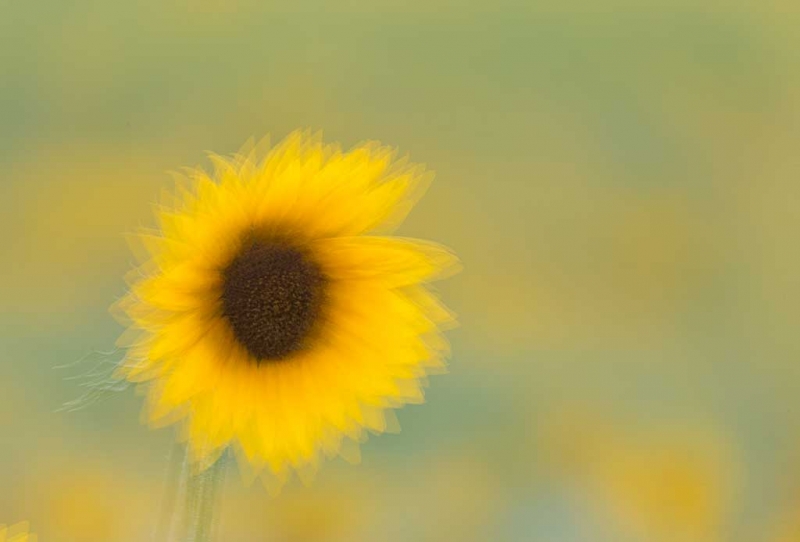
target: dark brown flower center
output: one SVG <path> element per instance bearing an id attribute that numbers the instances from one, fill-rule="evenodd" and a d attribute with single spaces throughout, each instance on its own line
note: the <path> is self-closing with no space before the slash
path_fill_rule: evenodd
<path id="1" fill-rule="evenodd" d="M 309 259 L 303 251 L 283 243 L 257 240 L 248 242 L 223 272 L 222 308 L 236 338 L 259 363 L 280 360 L 302 349 L 319 318 L 325 279 L 318 265 Z"/>

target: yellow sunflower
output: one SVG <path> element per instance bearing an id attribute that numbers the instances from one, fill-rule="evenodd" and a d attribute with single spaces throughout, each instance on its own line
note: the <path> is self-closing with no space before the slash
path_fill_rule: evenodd
<path id="1" fill-rule="evenodd" d="M 29 532 L 29 524 L 26 522 L 22 522 L 9 527 L 0 523 L 0 542 L 36 542 L 38 539 L 36 535 Z"/>
<path id="2" fill-rule="evenodd" d="M 320 136 L 296 132 L 270 150 L 265 145 L 251 146 L 230 159 L 212 155 L 214 176 L 194 169 L 176 178 L 176 187 L 157 209 L 159 229 L 135 235 L 144 249 L 140 266 L 131 273 L 130 290 L 113 311 L 130 327 L 117 344 L 128 349 L 117 376 L 148 384 L 145 417 L 152 426 L 182 421 L 192 462 L 199 470 L 209 466 L 228 445 L 235 445 L 241 465 L 254 472 L 273 472 L 280 480 L 291 471 L 313 472 L 322 456 L 349 455 L 368 432 L 381 433 L 396 425 L 391 409 L 422 401 L 426 374 L 443 369 L 448 346 L 440 331 L 455 321 L 426 283 L 453 273 L 459 265 L 451 251 L 429 242 L 383 235 L 406 215 L 432 178 L 420 167 L 396 159 L 396 151 L 370 142 L 346 152 L 322 142 Z"/>

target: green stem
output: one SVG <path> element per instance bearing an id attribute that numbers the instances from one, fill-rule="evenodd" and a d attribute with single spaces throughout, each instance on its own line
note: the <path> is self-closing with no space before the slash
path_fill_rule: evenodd
<path id="1" fill-rule="evenodd" d="M 170 542 L 175 540 L 176 521 L 182 509 L 181 498 L 186 486 L 185 481 L 188 470 L 188 463 L 185 448 L 182 444 L 175 442 L 171 448 L 159 518 L 153 540 L 160 542 Z"/>
<path id="2" fill-rule="evenodd" d="M 198 474 L 187 473 L 186 490 L 186 504 L 184 512 L 183 542 L 211 542 L 214 538 L 217 522 L 216 512 L 219 490 L 223 483 L 226 463 L 226 458 L 224 453 L 215 463 L 204 471 Z"/>
<path id="3" fill-rule="evenodd" d="M 227 459 L 225 453 L 212 465 L 201 473 L 193 474 L 188 460 L 186 446 L 176 443 L 171 451 L 163 500 L 160 512 L 160 516 L 154 540 L 162 542 L 212 542 L 215 537 L 218 520 L 216 510 L 220 490 L 224 482 Z"/>

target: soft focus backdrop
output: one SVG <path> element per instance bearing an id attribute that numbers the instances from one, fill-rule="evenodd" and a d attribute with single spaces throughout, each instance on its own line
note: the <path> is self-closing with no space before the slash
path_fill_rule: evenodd
<path id="1" fill-rule="evenodd" d="M 800 5 L 794 0 L 556 0 L 502 1 L 411 0 L 330 2 L 233 0 L 172 1 L 0 0 L 0 522 L 30 521 L 42 542 L 146 541 L 157 518 L 172 430 L 150 431 L 138 423 L 141 400 L 130 390 L 73 414 L 55 410 L 82 392 L 59 365 L 112 346 L 120 330 L 106 309 L 124 291 L 123 274 L 133 262 L 122 234 L 152 222 L 150 205 L 170 182 L 167 171 L 207 163 L 204 152 L 233 153 L 250 136 L 280 138 L 297 127 L 313 127 L 346 146 L 373 138 L 398 147 L 437 172 L 437 181 L 399 233 L 439 240 L 461 255 L 466 271 L 439 288 L 460 317 L 450 375 L 432 378 L 427 404 L 399 412 L 403 433 L 369 441 L 359 468 L 337 461 L 327 464 L 309 489 L 296 482 L 275 500 L 259 485 L 246 487 L 233 471 L 226 484 L 220 541 L 305 541 L 792 542 L 800 540 L 800 279 L 800 68 Z"/>

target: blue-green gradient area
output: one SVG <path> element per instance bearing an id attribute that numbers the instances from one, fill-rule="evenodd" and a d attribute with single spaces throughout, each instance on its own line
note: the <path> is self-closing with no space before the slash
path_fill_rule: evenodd
<path id="1" fill-rule="evenodd" d="M 233 153 L 250 137 L 278 140 L 296 128 L 315 128 L 346 147 L 371 138 L 394 146 L 438 173 L 435 183 L 398 232 L 452 246 L 464 262 L 464 272 L 437 287 L 459 317 L 449 375 L 431 377 L 426 404 L 398 412 L 402 433 L 368 440 L 358 467 L 337 460 L 325 465 L 310 488 L 294 481 L 276 498 L 229 471 L 220 512 L 220 540 L 340 541 L 475 540 L 782 542 L 800 539 L 800 417 L 798 413 L 798 230 L 800 111 L 800 8 L 787 0 L 729 2 L 589 0 L 521 2 L 257 2 L 253 0 L 99 1 L 0 1 L 0 255 L 3 265 L 0 321 L 0 524 L 28 520 L 41 541 L 136 541 L 148 539 L 158 519 L 173 429 L 151 430 L 139 422 L 143 399 L 132 386 L 73 413 L 58 408 L 83 394 L 86 378 L 100 378 L 120 330 L 107 308 L 126 291 L 123 276 L 134 263 L 123 234 L 153 224 L 152 207 L 181 166 L 209 165 L 205 152 Z M 55 369 L 87 356 L 96 363 Z"/>

